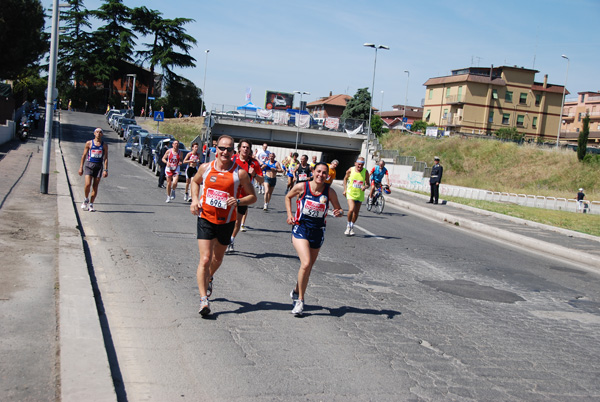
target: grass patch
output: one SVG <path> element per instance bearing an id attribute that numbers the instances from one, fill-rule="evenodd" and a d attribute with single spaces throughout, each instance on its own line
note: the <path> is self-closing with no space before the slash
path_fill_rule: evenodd
<path id="1" fill-rule="evenodd" d="M 443 183 L 500 192 L 520 193 L 567 198 L 574 198 L 578 188 L 584 187 L 587 200 L 600 200 L 600 163 L 590 159 L 588 163 L 578 162 L 576 153 L 570 150 L 558 150 L 554 148 L 541 148 L 532 144 L 517 145 L 516 143 L 456 136 L 440 139 L 391 132 L 383 136 L 380 142 L 385 150 L 398 150 L 401 156 L 415 156 L 418 161 L 426 161 L 431 167 L 434 154 L 440 156 L 444 171 Z"/>
<path id="2" fill-rule="evenodd" d="M 203 133 L 205 129 L 204 122 L 204 117 L 189 117 L 187 118 L 179 118 L 165 119 L 159 126 L 159 130 L 161 134 L 169 134 L 174 136 L 179 141 L 189 148 L 192 140 Z M 146 120 L 141 122 L 142 127 L 152 133 L 156 133 L 156 122 Z"/>

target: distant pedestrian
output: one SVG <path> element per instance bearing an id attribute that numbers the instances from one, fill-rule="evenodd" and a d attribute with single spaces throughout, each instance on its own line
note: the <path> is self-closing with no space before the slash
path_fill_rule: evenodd
<path id="1" fill-rule="evenodd" d="M 329 170 L 328 175 L 326 182 L 327 184 L 331 184 L 336 178 L 336 169 L 339 164 L 339 160 L 335 159 L 328 165 Z"/>
<path id="2" fill-rule="evenodd" d="M 108 177 L 108 148 L 106 143 L 102 140 L 103 132 L 101 128 L 96 128 L 94 132 L 94 139 L 86 142 L 78 173 L 81 177 L 85 173 L 84 199 L 81 208 L 90 212 L 95 211 L 93 204 L 96 198 L 100 181 L 102 177 Z M 91 197 L 90 195 L 91 188 Z"/>
<path id="3" fill-rule="evenodd" d="M 143 106 L 141 109 L 140 117 L 144 117 L 145 113 L 145 109 Z"/>
<path id="4" fill-rule="evenodd" d="M 68 104 L 68 111 L 72 111 L 72 103 L 71 99 L 69 99 Z"/>
<path id="5" fill-rule="evenodd" d="M 585 200 L 585 196 L 584 189 L 580 187 L 576 196 L 578 208 L 578 212 L 585 212 L 586 207 L 590 204 Z"/>
<path id="6" fill-rule="evenodd" d="M 162 141 L 162 145 L 160 150 L 159 152 L 159 156 L 157 160 L 158 164 L 159 172 L 158 187 L 161 188 L 165 188 L 164 184 L 165 178 L 165 169 L 166 165 L 163 161 L 163 158 L 165 154 L 169 149 L 170 139 L 166 139 Z"/>
<path id="7" fill-rule="evenodd" d="M 434 159 L 434 165 L 432 168 L 430 178 L 430 186 L 431 192 L 430 199 L 427 203 L 438 204 L 439 196 L 439 186 L 441 182 L 443 173 L 443 168 L 440 164 L 440 158 L 436 156 Z"/>

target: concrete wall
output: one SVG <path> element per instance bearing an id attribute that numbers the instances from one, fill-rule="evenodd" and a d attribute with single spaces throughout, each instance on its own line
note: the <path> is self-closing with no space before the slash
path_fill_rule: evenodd
<path id="1" fill-rule="evenodd" d="M 0 125 L 0 145 L 5 144 L 5 143 L 10 141 L 14 138 L 15 134 L 15 122 L 10 120 L 8 120 L 5 125 Z"/>

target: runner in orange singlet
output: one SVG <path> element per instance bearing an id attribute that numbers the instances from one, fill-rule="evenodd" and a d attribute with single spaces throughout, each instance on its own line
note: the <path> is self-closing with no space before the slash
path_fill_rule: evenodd
<path id="1" fill-rule="evenodd" d="M 208 298 L 212 293 L 212 278 L 222 263 L 225 252 L 235 225 L 237 207 L 253 204 L 257 198 L 247 172 L 236 165 L 231 159 L 234 148 L 234 141 L 230 136 L 222 135 L 217 142 L 216 159 L 211 162 L 202 164 L 192 180 L 192 202 L 190 208 L 192 215 L 198 215 L 197 228 L 197 235 L 200 258 L 197 273 L 197 280 L 201 301 L 199 313 L 204 317 L 210 314 L 210 304 Z M 199 198 L 200 185 L 202 185 L 202 193 Z M 243 189 L 246 195 L 240 196 Z"/>

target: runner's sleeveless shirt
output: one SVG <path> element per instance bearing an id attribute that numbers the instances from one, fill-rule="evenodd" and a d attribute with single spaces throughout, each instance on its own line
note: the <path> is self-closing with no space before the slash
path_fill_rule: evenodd
<path id="1" fill-rule="evenodd" d="M 297 200 L 295 219 L 296 224 L 301 224 L 312 229 L 319 229 L 325 227 L 326 223 L 326 218 L 329 204 L 329 200 L 328 196 L 329 192 L 329 185 L 326 184 L 322 193 L 318 195 L 312 193 L 310 186 L 310 182 L 306 182 L 304 186 L 304 193 Z"/>
<path id="2" fill-rule="evenodd" d="M 359 172 L 357 172 L 355 167 L 352 167 L 352 171 L 349 177 L 346 189 L 347 198 L 357 201 L 362 202 L 364 201 L 364 191 L 360 188 L 365 185 L 366 179 L 366 169 L 364 168 Z"/>
<path id="3" fill-rule="evenodd" d="M 93 139 L 92 141 L 91 148 L 89 149 L 88 154 L 87 161 L 94 163 L 101 163 L 103 160 L 103 144 L 104 146 L 103 140 L 99 146 L 95 145 L 95 141 Z"/>
<path id="4" fill-rule="evenodd" d="M 239 181 L 239 166 L 233 163 L 231 168 L 226 171 L 222 171 L 215 168 L 215 161 L 213 161 L 206 170 L 203 175 L 203 184 L 200 202 L 201 212 L 200 217 L 205 219 L 214 224 L 223 224 L 231 222 L 236 219 L 236 205 L 228 206 L 226 201 L 230 196 L 238 198 L 241 188 Z"/>

